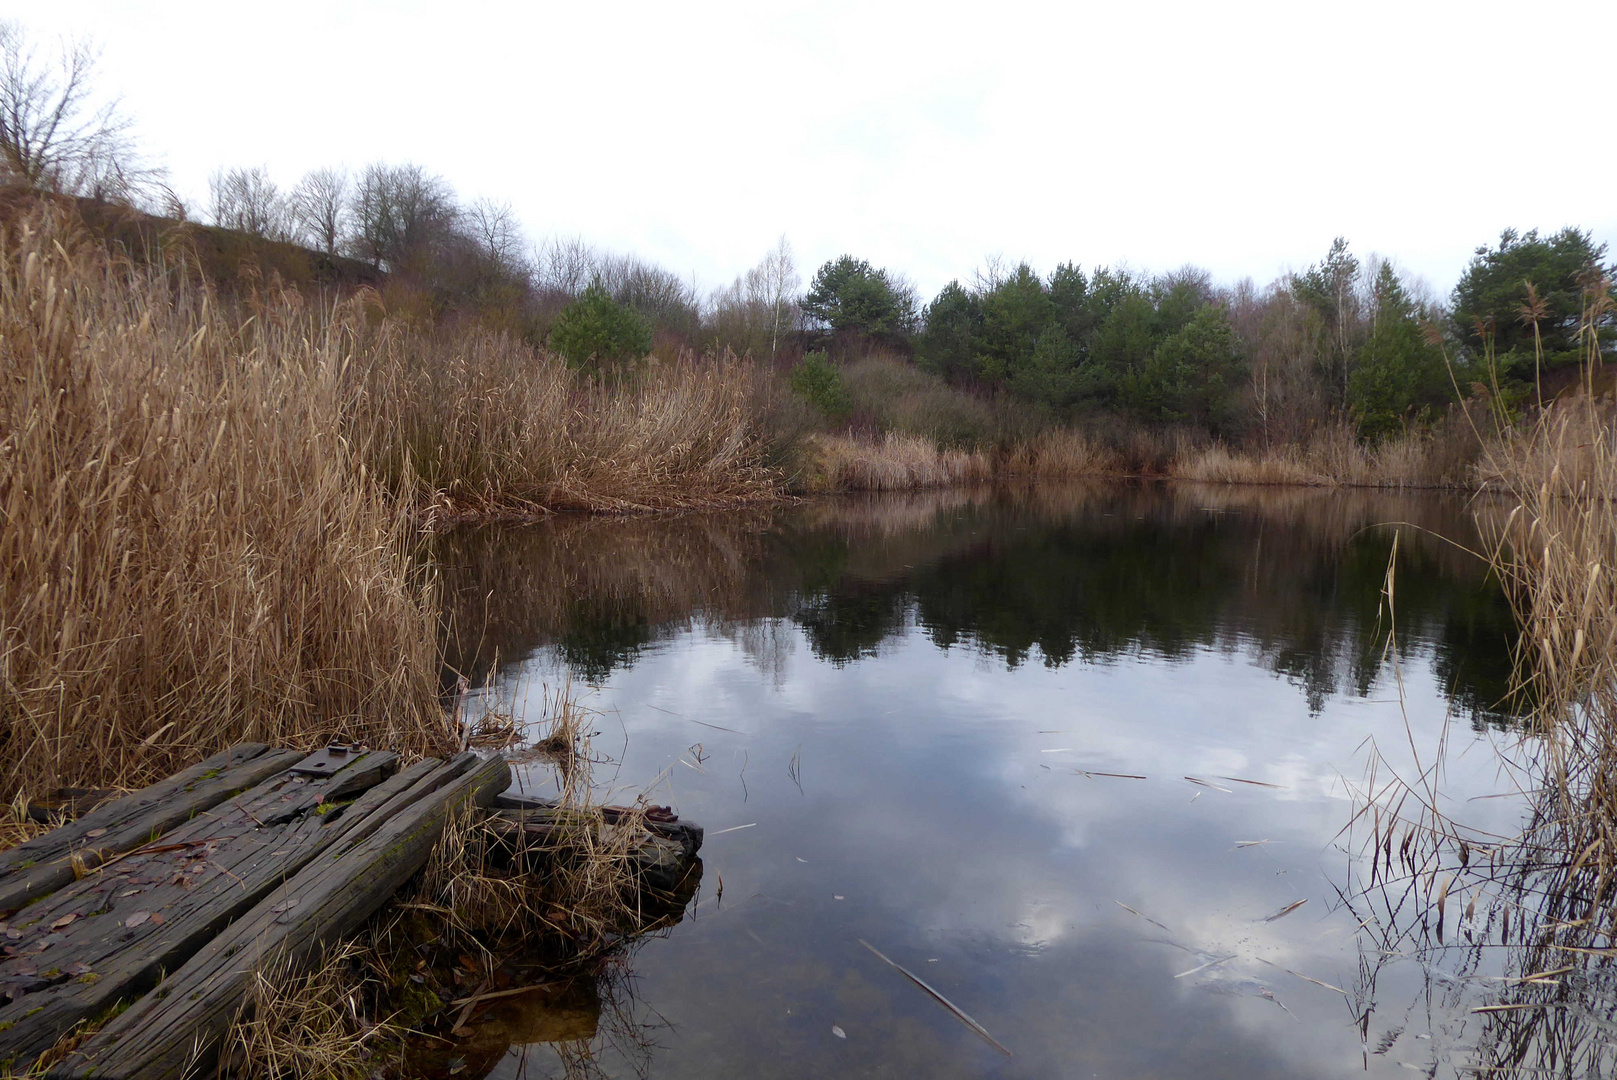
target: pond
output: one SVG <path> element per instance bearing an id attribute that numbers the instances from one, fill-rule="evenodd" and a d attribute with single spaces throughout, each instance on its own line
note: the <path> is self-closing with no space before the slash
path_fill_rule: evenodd
<path id="1" fill-rule="evenodd" d="M 1513 625 L 1507 602 L 1475 556 L 1477 503 L 1457 496 L 1167 485 L 1140 482 L 824 499 L 786 507 L 670 519 L 580 520 L 454 534 L 440 548 L 461 670 L 496 673 L 486 690 L 533 712 L 546 691 L 568 683 L 594 713 L 596 775 L 624 802 L 655 780 L 652 799 L 707 827 L 702 886 L 678 926 L 633 948 L 583 1027 L 523 1017 L 492 1076 L 555 1076 L 586 1066 L 610 1076 L 1260 1077 L 1449 1074 L 1471 1059 L 1484 1020 L 1469 1011 L 1486 986 L 1447 990 L 1443 954 L 1388 949 L 1362 896 L 1366 865 L 1353 822 L 1371 758 L 1415 777 L 1445 744 L 1441 796 L 1480 823 L 1513 828 L 1522 806 L 1500 798 L 1495 744 L 1508 737 Z M 863 943 L 924 980 L 1012 1052 L 1006 1056 Z M 522 783 L 543 795 L 548 775 L 535 767 Z"/>

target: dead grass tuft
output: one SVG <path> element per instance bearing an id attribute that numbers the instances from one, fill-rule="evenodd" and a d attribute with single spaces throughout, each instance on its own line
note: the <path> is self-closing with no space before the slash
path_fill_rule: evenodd
<path id="1" fill-rule="evenodd" d="M 810 492 L 907 490 L 982 482 L 993 478 L 992 457 L 982 450 L 949 450 L 924 437 L 888 433 L 872 441 L 837 435 L 812 436 L 810 460 L 801 483 Z"/>
<path id="2" fill-rule="evenodd" d="M 0 852 L 27 841 L 59 825 L 60 821 L 41 822 L 33 819 L 29 811 L 29 798 L 26 792 L 19 790 L 10 803 L 0 806 Z"/>
<path id="3" fill-rule="evenodd" d="M 1001 474 L 1052 479 L 1072 479 L 1122 475 L 1128 471 L 1127 463 L 1117 450 L 1074 429 L 1051 429 L 1035 435 L 1012 446 L 1000 461 Z"/>
<path id="4" fill-rule="evenodd" d="M 1241 451 L 1216 443 L 1200 448 L 1183 447 L 1168 467 L 1168 474 L 1179 479 L 1217 483 L 1404 488 L 1470 486 L 1473 462 L 1482 449 L 1466 414 L 1461 410 L 1430 431 L 1410 431 L 1375 445 L 1367 445 L 1345 424 L 1318 432 L 1304 443 Z"/>
<path id="5" fill-rule="evenodd" d="M 370 978 L 363 969 L 364 949 L 353 942 L 328 947 L 312 970 L 301 970 L 284 959 L 270 961 L 256 970 L 247 999 L 228 1033 L 222 1057 L 230 1075 L 246 1080 L 367 1080 L 378 1073 L 379 1060 L 398 1042 L 402 1031 L 386 1020 L 377 1021 L 366 1014 Z"/>

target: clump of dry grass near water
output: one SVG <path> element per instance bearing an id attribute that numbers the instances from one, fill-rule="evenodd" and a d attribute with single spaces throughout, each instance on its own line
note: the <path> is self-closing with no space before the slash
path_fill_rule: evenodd
<path id="1" fill-rule="evenodd" d="M 502 827 L 502 819 L 470 811 L 447 829 L 419 883 L 418 900 L 444 916 L 433 937 L 438 947 L 483 954 L 491 968 L 501 959 L 492 949 L 530 947 L 545 933 L 564 941 L 566 953 L 573 961 L 611 948 L 619 937 L 645 929 L 640 894 L 631 854 L 644 834 L 644 797 L 606 824 L 592 779 L 591 716 L 565 685 L 546 697 L 545 711 L 550 721 L 526 749 L 513 752 L 515 761 L 545 761 L 554 768 L 558 789 L 556 808 L 563 826 L 555 838 L 538 840 Z"/>
<path id="2" fill-rule="evenodd" d="M 631 859 L 645 821 L 642 801 L 605 828 L 591 777 L 590 714 L 565 687 L 545 695 L 546 722 L 516 759 L 545 758 L 557 767 L 559 812 L 571 822 L 558 837 L 530 843 L 500 827 L 499 815 L 468 806 L 450 820 L 421 873 L 353 936 L 328 947 L 318 962 L 303 968 L 272 957 L 263 962 L 226 1038 L 222 1072 L 240 1080 L 353 1080 L 376 1075 L 442 1075 L 456 1057 L 497 1060 L 504 1050 L 498 1011 L 518 995 L 597 989 L 627 957 L 626 949 L 690 896 L 649 898 Z M 562 1053 L 591 1057 L 587 1040 Z"/>
<path id="3" fill-rule="evenodd" d="M 1075 428 L 1052 428 L 994 448 L 951 449 L 920 436 L 889 433 L 872 438 L 843 435 L 812 435 L 801 485 L 811 492 L 908 490 L 985 482 L 1006 478 L 1071 479 L 1130 476 L 1160 476 L 1203 483 L 1387 487 L 1392 488 L 1471 486 L 1478 443 L 1462 413 L 1429 432 L 1413 431 L 1373 446 L 1361 442 L 1347 424 L 1325 430 L 1305 444 L 1243 449 L 1174 432 L 1128 429 L 1103 439 Z"/>
<path id="4" fill-rule="evenodd" d="M 350 941 L 325 948 L 318 962 L 306 970 L 282 960 L 271 960 L 256 971 L 248 996 L 230 1030 L 221 1057 L 222 1072 L 242 1080 L 367 1080 L 381 1072 L 378 1061 L 394 1052 L 402 1031 L 387 1019 L 369 1016 L 375 979 L 366 969 L 364 948 Z"/>
<path id="5" fill-rule="evenodd" d="M 1122 475 L 1128 471 L 1128 465 L 1120 452 L 1079 431 L 1071 429 L 1051 429 L 1017 442 L 1004 451 L 997 463 L 998 472 L 1002 475 L 1053 479 L 1072 479 Z"/>
<path id="6" fill-rule="evenodd" d="M 1617 650 L 1617 407 L 1593 393 L 1602 358 L 1597 332 L 1611 308 L 1609 281 L 1595 280 L 1584 296 L 1584 392 L 1562 398 L 1522 427 L 1499 420 L 1477 472 L 1518 504 L 1506 517 L 1489 521 L 1492 567 L 1504 585 L 1522 630 L 1513 682 L 1524 720 L 1517 737 L 1499 746 L 1501 775 L 1522 799 L 1525 820 L 1514 837 L 1472 829 L 1441 808 L 1436 764 L 1419 777 L 1371 786 L 1356 820 L 1367 824 L 1369 881 L 1359 883 L 1376 927 L 1376 954 L 1432 956 L 1469 979 L 1486 949 L 1499 947 L 1503 976 L 1496 976 L 1476 1047 L 1474 1069 L 1507 1074 L 1606 1075 L 1614 1065 L 1609 1034 L 1617 1014 L 1617 988 L 1610 965 L 1617 940 Z"/>
<path id="7" fill-rule="evenodd" d="M 371 477 L 343 428 L 356 396 L 348 378 L 344 319 L 316 326 L 289 296 L 238 319 L 205 290 L 126 266 L 90 243 L 62 217 L 45 211 L 8 224 L 0 234 L 0 561 L 0 774 L 9 791 L 67 783 L 139 785 L 234 741 L 307 744 L 335 732 L 420 755 L 447 747 L 450 733 L 437 699 L 433 601 L 427 584 L 408 561 L 408 516 Z"/>
<path id="8" fill-rule="evenodd" d="M 401 501 L 424 508 L 428 526 L 576 510 L 618 512 L 728 506 L 777 496 L 781 477 L 766 462 L 766 441 L 755 407 L 761 376 L 751 364 L 728 355 L 656 361 L 599 375 L 581 374 L 560 357 L 528 348 L 506 336 L 481 332 L 449 336 L 385 324 L 354 343 L 361 390 L 352 422 L 353 437 L 379 475 Z"/>
<path id="9" fill-rule="evenodd" d="M 1219 443 L 1198 447 L 1183 447 L 1173 456 L 1166 472 L 1175 479 L 1218 483 L 1407 488 L 1472 486 L 1472 463 L 1482 449 L 1468 414 L 1459 409 L 1430 432 L 1411 431 L 1374 445 L 1366 444 L 1346 425 L 1329 428 L 1302 444 L 1238 450 Z"/>
<path id="10" fill-rule="evenodd" d="M 872 440 L 844 435 L 813 435 L 808 456 L 810 463 L 800 483 L 811 492 L 858 491 L 899 491 L 982 483 L 1003 477 L 1031 477 L 1061 479 L 1117 475 L 1124 471 L 1121 456 L 1075 430 L 1052 429 L 1002 448 L 950 449 L 922 436 L 888 433 Z"/>
<path id="11" fill-rule="evenodd" d="M 873 441 L 841 435 L 817 435 L 811 437 L 810 462 L 800 483 L 810 492 L 907 490 L 982 482 L 993 477 L 992 458 L 982 450 L 953 450 L 938 446 L 933 440 L 918 436 L 888 433 Z"/>

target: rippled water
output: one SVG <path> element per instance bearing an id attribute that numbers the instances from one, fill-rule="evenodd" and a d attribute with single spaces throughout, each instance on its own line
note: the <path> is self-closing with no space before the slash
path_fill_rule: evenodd
<path id="1" fill-rule="evenodd" d="M 1458 802 L 1499 788 L 1491 741 L 1511 722 L 1504 704 L 1512 644 L 1510 611 L 1478 561 L 1448 541 L 1475 546 L 1474 505 L 1453 497 L 1129 484 L 824 500 L 779 509 L 659 520 L 581 521 L 454 535 L 441 550 L 467 671 L 499 663 L 496 685 L 520 705 L 569 677 L 597 716 L 595 745 L 624 798 L 661 775 L 654 798 L 707 827 L 702 889 L 680 925 L 635 949 L 610 990 L 606 1020 L 545 1037 L 543 1017 L 510 1020 L 515 1047 L 489 1075 L 558 1076 L 587 1056 L 608 1076 L 1332 1076 L 1451 1066 L 1477 1024 L 1432 981 L 1432 961 L 1369 949 L 1353 892 L 1357 851 L 1344 834 L 1373 743 L 1395 766 L 1427 761 L 1447 727 L 1445 797 Z M 934 986 L 1014 1053 L 1007 1058 L 860 944 L 863 939 Z M 1492 799 L 1472 804 L 1471 821 L 1514 821 L 1520 806 Z"/>

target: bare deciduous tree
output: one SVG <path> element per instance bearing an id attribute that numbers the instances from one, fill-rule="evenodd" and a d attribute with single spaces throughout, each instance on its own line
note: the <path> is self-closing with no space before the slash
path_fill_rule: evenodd
<path id="1" fill-rule="evenodd" d="M 554 237 L 545 241 L 535 251 L 535 284 L 541 291 L 568 298 L 575 297 L 585 289 L 598 272 L 600 257 L 581 237 L 562 238 Z"/>
<path id="2" fill-rule="evenodd" d="M 18 22 L 0 20 L 0 181 L 42 190 L 104 198 L 135 198 L 158 178 L 158 171 L 140 162 L 128 139 L 129 122 L 121 115 L 116 100 L 94 104 L 93 73 L 99 54 L 86 42 L 64 43 L 56 57 L 42 57 Z"/>
<path id="3" fill-rule="evenodd" d="M 215 225 L 271 239 L 286 239 L 290 232 L 290 217 L 286 201 L 264 166 L 215 171 L 209 182 L 212 221 Z"/>
<path id="4" fill-rule="evenodd" d="M 348 223 L 349 177 L 344 169 L 320 168 L 308 172 L 292 190 L 288 198 L 288 206 L 292 220 L 301 241 L 329 255 L 335 255 L 346 236 Z"/>
<path id="5" fill-rule="evenodd" d="M 522 252 L 522 229 L 509 202 L 496 203 L 488 199 L 477 199 L 465 214 L 465 229 L 483 256 L 505 271 L 520 273 L 524 271 Z"/>
<path id="6" fill-rule="evenodd" d="M 1246 278 L 1222 297 L 1248 361 L 1254 432 L 1264 445 L 1303 441 L 1330 416 L 1330 389 L 1319 354 L 1319 334 L 1307 306 L 1281 281 L 1262 289 Z"/>
<path id="7" fill-rule="evenodd" d="M 749 280 L 756 278 L 756 288 L 768 310 L 770 329 L 770 355 L 772 359 L 777 355 L 783 336 L 797 325 L 800 315 L 795 301 L 802 282 L 795 268 L 795 262 L 790 245 L 783 233 L 776 245 L 749 275 Z"/>
<path id="8" fill-rule="evenodd" d="M 796 299 L 801 284 L 789 244 L 783 235 L 757 266 L 740 276 L 731 285 L 714 291 L 710 301 L 710 321 L 715 343 L 747 355 L 775 357 L 786 334 L 797 327 L 800 315 Z"/>
<path id="9" fill-rule="evenodd" d="M 378 266 L 394 271 L 418 269 L 430 258 L 432 251 L 453 238 L 461 215 L 447 181 L 415 164 L 393 165 L 378 163 L 367 167 L 360 179 L 351 202 L 353 254 Z"/>

